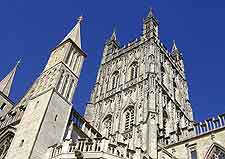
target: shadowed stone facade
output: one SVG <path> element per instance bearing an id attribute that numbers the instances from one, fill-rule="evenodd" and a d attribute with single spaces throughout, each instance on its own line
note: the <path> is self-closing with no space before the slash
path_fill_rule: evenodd
<path id="1" fill-rule="evenodd" d="M 13 159 L 70 159 L 83 158 L 92 159 L 96 158 L 115 159 L 210 159 L 225 159 L 225 113 L 199 123 L 194 121 L 192 109 L 188 93 L 188 84 L 185 76 L 184 57 L 174 42 L 169 52 L 159 38 L 159 22 L 151 9 L 143 23 L 143 31 L 141 36 L 121 47 L 115 31 L 105 44 L 101 62 L 89 103 L 86 108 L 85 116 L 83 117 L 73 108 L 71 102 L 76 89 L 83 62 L 86 55 L 81 47 L 80 28 L 82 17 L 79 18 L 77 23 L 71 31 L 52 51 L 48 62 L 43 71 L 19 103 L 15 105 L 8 97 L 17 65 L 0 83 L 0 101 L 1 107 L 0 130 L 0 158 Z"/>

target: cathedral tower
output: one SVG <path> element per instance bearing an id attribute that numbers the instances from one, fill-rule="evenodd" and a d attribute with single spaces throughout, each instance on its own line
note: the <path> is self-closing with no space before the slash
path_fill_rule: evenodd
<path id="1" fill-rule="evenodd" d="M 6 157 L 8 159 L 42 159 L 48 147 L 49 146 L 61 141 L 62 141 L 64 133 L 71 110 L 72 106 L 71 102 L 75 91 L 81 70 L 83 63 L 84 59 L 86 55 L 81 48 L 80 29 L 80 25 L 83 17 L 80 17 L 76 25 L 71 31 L 60 43 L 57 47 L 52 50 L 51 55 L 45 68 L 31 89 L 33 89 L 32 96 L 29 100 L 27 105 L 26 110 L 22 118 L 16 133 Z"/>
<path id="2" fill-rule="evenodd" d="M 176 46 L 173 46 L 173 50 L 170 54 L 160 41 L 158 32 L 159 26 L 158 21 L 154 15 L 152 9 L 144 20 L 143 29 L 143 34 L 140 38 L 133 41 L 123 47 L 119 47 L 119 45 L 106 45 L 104 50 L 101 64 L 98 73 L 95 86 L 90 100 L 91 102 L 87 107 L 85 115 L 86 119 L 90 121 L 94 127 L 100 131 L 102 135 L 108 138 L 110 143 L 118 145 L 122 143 L 128 145 L 129 149 L 133 150 L 137 152 L 142 151 L 146 156 L 154 159 L 158 158 L 157 154 L 158 144 L 165 145 L 172 134 L 174 142 L 179 141 L 179 137 L 182 128 L 189 127 L 192 123 L 192 110 L 189 101 L 187 83 L 185 77 L 182 57 Z M 110 38 L 110 44 L 115 44 L 116 38 Z M 116 37 L 114 32 L 112 37 Z M 109 47 L 115 49 L 108 49 Z"/>

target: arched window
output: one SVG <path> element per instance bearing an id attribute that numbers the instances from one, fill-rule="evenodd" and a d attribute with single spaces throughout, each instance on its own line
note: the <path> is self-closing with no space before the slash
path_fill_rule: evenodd
<path id="1" fill-rule="evenodd" d="M 127 131 L 131 129 L 132 129 L 132 128 L 134 124 L 134 108 L 132 107 L 128 107 L 124 113 L 125 120 L 124 118 L 125 122 L 125 131 Z"/>
<path id="2" fill-rule="evenodd" d="M 119 78 L 119 72 L 117 71 L 113 73 L 112 78 L 112 89 L 116 88 L 118 84 Z"/>
<path id="3" fill-rule="evenodd" d="M 205 157 L 207 159 L 224 159 L 225 157 L 225 148 L 220 145 L 216 143 L 212 144 L 214 145 L 211 145 Z"/>
<path id="4" fill-rule="evenodd" d="M 107 130 L 107 135 L 111 133 L 112 125 L 112 116 L 111 115 L 107 115 L 103 121 L 103 131 L 106 130 Z"/>
<path id="5" fill-rule="evenodd" d="M 138 74 L 138 63 L 137 62 L 133 62 L 130 68 L 130 80 L 132 80 L 136 78 L 137 78 Z"/>

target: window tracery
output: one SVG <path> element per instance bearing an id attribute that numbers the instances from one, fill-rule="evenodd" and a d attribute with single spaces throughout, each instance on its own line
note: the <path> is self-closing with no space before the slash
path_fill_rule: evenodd
<path id="1" fill-rule="evenodd" d="M 130 67 L 130 80 L 136 79 L 138 75 L 138 63 L 137 62 L 133 62 L 131 66 Z"/>
<path id="2" fill-rule="evenodd" d="M 113 73 L 112 78 L 112 89 L 116 88 L 118 84 L 119 80 L 119 72 L 117 71 Z"/>
<path id="3" fill-rule="evenodd" d="M 7 137 L 2 141 L 1 140 L 0 147 L 0 158 L 4 158 L 7 153 L 10 146 L 12 140 L 12 136 L 10 135 Z"/>
<path id="4" fill-rule="evenodd" d="M 215 145 L 211 150 L 210 154 L 208 155 L 207 159 L 225 159 L 225 149 L 223 149 L 219 146 Z"/>
<path id="5" fill-rule="evenodd" d="M 106 131 L 106 135 L 109 135 L 111 133 L 112 125 L 112 116 L 111 115 L 107 115 L 103 121 L 103 131 Z"/>
<path id="6" fill-rule="evenodd" d="M 124 112 L 125 118 L 125 131 L 128 131 L 132 129 L 134 124 L 134 108 L 132 107 L 128 107 L 128 109 Z"/>

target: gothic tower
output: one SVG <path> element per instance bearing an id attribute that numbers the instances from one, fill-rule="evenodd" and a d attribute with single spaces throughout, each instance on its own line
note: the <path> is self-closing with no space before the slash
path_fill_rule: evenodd
<path id="1" fill-rule="evenodd" d="M 45 68 L 33 85 L 31 89 L 33 89 L 32 96 L 29 101 L 16 133 L 6 157 L 8 159 L 41 159 L 49 146 L 61 141 L 63 137 L 67 124 L 68 118 L 69 118 L 72 106 L 71 102 L 75 91 L 84 59 L 86 55 L 81 48 L 80 29 L 80 25 L 83 17 L 80 17 L 76 25 L 66 37 L 60 42 L 58 46 L 51 51 L 51 55 Z"/>
<path id="2" fill-rule="evenodd" d="M 156 159 L 157 157 L 158 144 L 165 145 L 169 137 L 173 135 L 173 141 L 179 141 L 179 135 L 181 129 L 192 125 L 193 120 L 192 111 L 188 95 L 188 88 L 185 75 L 182 55 L 174 43 L 172 52 L 167 51 L 162 42 L 160 42 L 158 30 L 159 26 L 158 20 L 154 15 L 151 9 L 148 15 L 145 19 L 143 26 L 143 35 L 138 39 L 131 42 L 126 46 L 120 47 L 114 32 L 111 38 L 105 45 L 102 60 L 90 101 L 86 109 L 85 118 L 106 137 L 113 143 L 119 145 L 123 143 L 129 145 L 129 149 L 133 150 L 137 152 L 142 151 L 147 156 Z"/>

